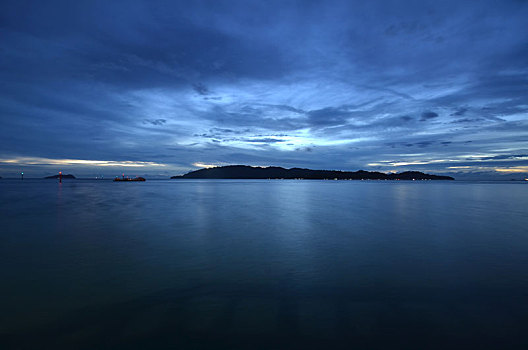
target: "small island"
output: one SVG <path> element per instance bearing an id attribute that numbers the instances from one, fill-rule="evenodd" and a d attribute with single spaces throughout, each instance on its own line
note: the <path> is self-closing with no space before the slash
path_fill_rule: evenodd
<path id="1" fill-rule="evenodd" d="M 301 179 L 324 180 L 454 180 L 454 178 L 449 176 L 431 175 L 416 171 L 408 171 L 400 173 L 389 173 L 373 172 L 361 170 L 355 172 L 331 170 L 316 170 L 297 168 L 286 169 L 281 167 L 255 167 L 243 165 L 232 165 L 196 170 L 180 176 L 172 176 L 171 179 Z"/>
<path id="2" fill-rule="evenodd" d="M 76 179 L 76 177 L 74 175 L 70 174 L 64 174 L 63 176 L 62 174 L 62 179 Z M 43 179 L 59 179 L 61 175 L 59 174 L 56 175 L 48 176 Z"/>
<path id="3" fill-rule="evenodd" d="M 132 178 L 126 177 L 125 179 L 124 175 L 122 178 L 116 177 L 115 177 L 113 181 L 116 182 L 121 182 L 138 181 L 146 181 L 146 179 L 142 177 L 138 177 Z"/>

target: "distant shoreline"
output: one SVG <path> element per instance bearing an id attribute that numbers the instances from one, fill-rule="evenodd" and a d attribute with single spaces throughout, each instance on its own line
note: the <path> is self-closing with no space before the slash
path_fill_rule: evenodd
<path id="1" fill-rule="evenodd" d="M 178 176 L 172 176 L 171 179 L 290 179 L 323 180 L 454 180 L 454 177 L 427 174 L 415 171 L 408 171 L 400 173 L 391 174 L 387 174 L 379 172 L 372 172 L 361 170 L 355 172 L 331 170 L 318 170 L 295 168 L 287 169 L 280 167 L 255 167 L 243 165 L 232 165 L 226 166 L 202 169 L 190 172 L 184 175 Z"/>

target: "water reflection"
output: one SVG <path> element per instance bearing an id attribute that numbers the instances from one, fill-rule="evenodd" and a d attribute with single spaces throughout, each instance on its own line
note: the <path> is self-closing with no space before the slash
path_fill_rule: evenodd
<path id="1" fill-rule="evenodd" d="M 331 181 L 152 181 L 140 184 L 116 184 L 104 181 L 64 181 L 60 188 L 56 183 L 27 181 L 23 187 L 0 182 L 0 209 L 8 215 L 3 216 L 0 252 L 4 298 L 0 300 L 0 342 L 8 348 L 32 348 L 44 343 L 56 348 L 212 348 L 350 348 L 350 344 L 362 348 L 444 348 L 454 344 L 482 345 L 507 344 L 514 349 L 522 340 L 522 320 L 528 316 L 525 291 L 528 286 L 525 271 L 527 242 L 524 231 L 528 223 L 527 186 L 443 183 L 406 183 Z"/>

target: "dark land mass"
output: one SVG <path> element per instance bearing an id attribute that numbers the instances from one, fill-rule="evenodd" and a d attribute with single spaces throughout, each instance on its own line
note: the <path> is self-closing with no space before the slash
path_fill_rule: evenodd
<path id="1" fill-rule="evenodd" d="M 112 181 L 116 182 L 120 182 L 137 181 L 146 181 L 146 179 L 142 177 L 128 178 L 121 178 L 117 177 Z"/>
<path id="2" fill-rule="evenodd" d="M 62 178 L 65 179 L 75 179 L 75 176 L 71 174 L 64 174 L 66 175 L 62 175 Z M 57 179 L 61 176 L 59 174 L 55 175 L 45 177 L 45 179 Z"/>
<path id="3" fill-rule="evenodd" d="M 353 172 L 329 170 L 316 170 L 296 168 L 287 169 L 280 167 L 254 167 L 242 165 L 227 166 L 203 169 L 193 171 L 181 176 L 172 176 L 171 179 L 269 179 L 315 179 L 362 180 L 455 180 L 452 177 L 426 174 L 421 172 L 413 171 L 391 174 L 387 174 L 379 172 L 372 172 L 361 170 Z"/>

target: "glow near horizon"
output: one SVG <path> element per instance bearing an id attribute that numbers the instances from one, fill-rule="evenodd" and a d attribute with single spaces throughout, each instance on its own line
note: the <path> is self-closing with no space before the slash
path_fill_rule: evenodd
<path id="1" fill-rule="evenodd" d="M 15 157 L 0 159 L 0 164 L 28 166 L 35 165 L 50 166 L 54 165 L 67 166 L 107 167 L 126 167 L 135 168 L 168 167 L 168 164 L 159 163 L 147 161 L 123 161 L 101 160 L 67 159 L 57 159 L 41 157 Z M 396 162 L 392 161 L 382 161 L 375 163 L 369 163 L 368 166 L 376 166 L 396 168 L 411 165 L 423 165 L 439 163 L 454 163 L 467 161 L 468 158 L 478 162 L 487 157 L 493 156 L 493 154 L 487 154 L 485 155 L 470 155 L 460 156 L 456 159 L 435 159 L 423 160 L 401 161 Z M 492 171 L 500 173 L 528 173 L 528 166 L 497 166 L 497 167 L 473 165 L 466 165 L 462 166 L 447 166 L 446 169 L 462 171 L 473 171 L 477 170 L 484 171 Z M 196 168 L 210 168 L 230 165 L 229 163 L 221 162 L 210 163 L 200 162 L 195 162 L 190 165 Z M 268 165 L 249 165 L 252 166 L 261 167 L 274 166 L 270 164 Z M 396 169 L 385 169 L 384 172 L 394 172 Z M 525 160 L 528 157 L 518 157 Z M 488 159 L 489 162 L 497 161 Z"/>
<path id="2" fill-rule="evenodd" d="M 168 166 L 165 164 L 146 161 L 122 161 L 100 160 L 67 159 L 56 159 L 40 157 L 15 157 L 17 158 L 4 159 L 0 159 L 0 163 L 8 164 L 27 165 L 56 165 L 71 166 L 78 165 L 104 167 L 163 167 Z"/>

